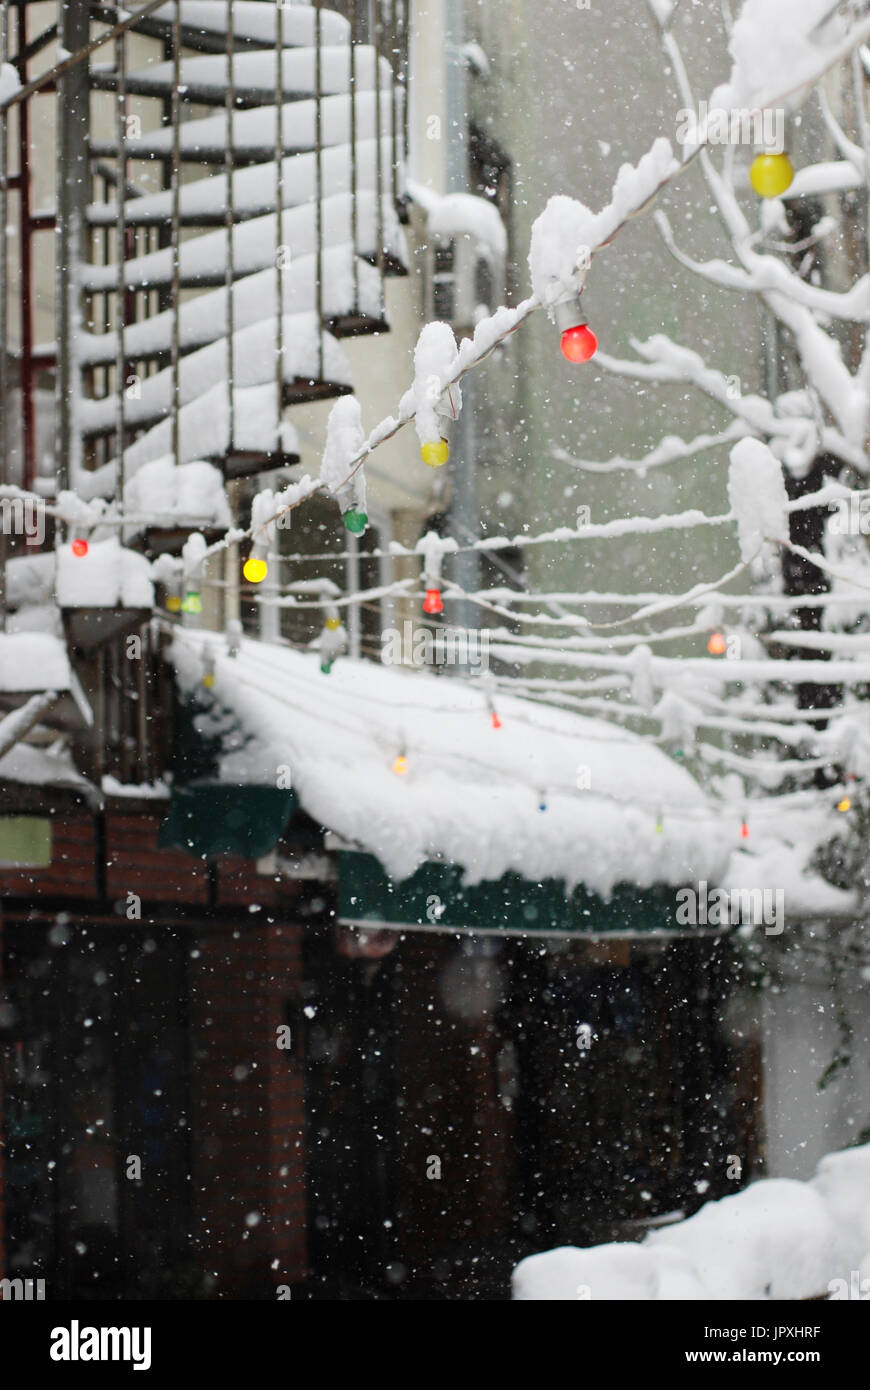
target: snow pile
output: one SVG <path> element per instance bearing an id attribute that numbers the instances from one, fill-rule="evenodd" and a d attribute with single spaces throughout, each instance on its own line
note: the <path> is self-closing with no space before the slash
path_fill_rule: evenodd
<path id="1" fill-rule="evenodd" d="M 738 442 L 731 451 L 728 484 L 729 502 L 737 520 L 741 560 L 748 564 L 759 555 L 768 540 L 788 539 L 789 534 L 787 505 L 788 501 L 781 464 L 763 442 L 749 437 Z"/>
<path id="2" fill-rule="evenodd" d="M 39 633 L 0 633 L 0 692 L 5 694 L 69 689 L 71 681 L 70 667 L 65 645 L 58 637 Z"/>
<path id="3" fill-rule="evenodd" d="M 350 478 L 351 462 L 361 451 L 365 442 L 360 403 L 353 395 L 338 399 L 331 409 L 327 424 L 327 434 L 319 479 L 337 499 L 343 514 L 351 508 L 365 514 L 367 509 L 364 468 L 358 465 Z"/>
<path id="4" fill-rule="evenodd" d="M 329 677 L 320 673 L 316 656 L 242 639 L 238 656 L 216 652 L 214 699 L 233 710 L 253 739 L 243 750 L 226 753 L 220 773 L 225 781 L 274 783 L 276 766 L 287 763 L 303 806 L 315 821 L 378 857 L 390 875 L 401 880 L 438 855 L 465 868 L 468 883 L 497 879 L 512 869 L 534 881 L 553 876 L 572 888 L 581 882 L 606 898 L 619 882 L 681 884 L 721 873 L 727 852 L 719 824 L 691 775 L 641 738 L 600 721 L 513 698 L 498 698 L 499 730 L 491 727 L 486 690 L 422 673 L 352 660 L 338 661 Z M 201 689 L 203 646 L 211 637 L 192 629 L 179 629 L 171 653 L 183 689 Z M 402 750 L 408 758 L 408 775 L 396 777 L 391 767 Z M 657 811 L 662 803 L 670 808 L 660 832 L 656 833 Z M 538 810 L 544 792 L 547 811 Z"/>
<path id="5" fill-rule="evenodd" d="M 640 1244 L 615 1243 L 587 1248 L 563 1247 L 529 1257 L 515 1267 L 512 1294 L 517 1300 L 622 1299 L 667 1300 L 801 1300 L 836 1291 L 835 1280 L 849 1282 L 853 1269 L 870 1276 L 870 1145 L 826 1156 L 807 1184 L 788 1179 L 763 1179 L 732 1195 L 707 1204 L 691 1218 L 649 1233 Z"/>
<path id="6" fill-rule="evenodd" d="M 150 525 L 169 526 L 185 524 L 209 525 L 225 529 L 231 525 L 231 514 L 221 474 L 212 464 L 202 461 L 194 461 L 176 466 L 170 454 L 143 465 L 124 488 L 124 512 L 136 519 L 147 517 Z"/>
<path id="7" fill-rule="evenodd" d="M 13 65 L 3 62 L 0 66 L 0 105 L 5 104 L 21 89 L 21 83 L 17 70 Z"/>
<path id="8" fill-rule="evenodd" d="M 610 203 L 595 214 L 582 202 L 562 195 L 551 197 L 546 207 L 533 224 L 529 256 L 533 293 L 543 305 L 552 305 L 567 295 L 580 289 L 591 254 L 611 238 L 624 220 L 638 211 L 649 201 L 661 183 L 678 170 L 679 166 L 668 140 L 660 136 L 635 165 L 625 163 L 619 168 Z"/>
<path id="9" fill-rule="evenodd" d="M 92 544 L 85 556 L 75 556 L 69 546 L 61 547 L 57 554 L 56 597 L 60 608 L 107 607 L 152 608 L 154 599 L 150 562 L 143 556 L 121 546 L 116 538 Z"/>
<path id="10" fill-rule="evenodd" d="M 868 33 L 866 15 L 860 24 L 851 6 L 839 6 L 828 0 L 745 0 L 728 42 L 733 64 L 729 81 L 716 89 L 710 100 L 710 107 L 730 109 L 758 109 L 775 100 L 794 110 L 805 98 L 807 85 L 815 82 L 824 71 Z"/>
<path id="11" fill-rule="evenodd" d="M 69 787 L 90 793 L 89 800 L 96 800 L 92 784 L 76 769 L 70 751 L 56 744 L 49 748 L 38 747 L 28 743 L 18 743 L 0 759 L 0 782 L 15 782 L 33 786 Z"/>
<path id="12" fill-rule="evenodd" d="M 428 233 L 434 241 L 445 241 L 465 235 L 476 242 L 478 251 L 492 259 L 502 259 L 507 253 L 507 234 L 501 216 L 493 203 L 482 197 L 461 193 L 455 193 L 439 196 L 419 185 L 412 185 L 409 191 L 426 212 Z"/>
<path id="13" fill-rule="evenodd" d="M 37 554 L 10 557 L 6 563 L 7 596 L 9 607 L 13 610 L 20 607 L 44 604 L 53 598 L 55 574 L 55 552 L 45 551 Z"/>
<path id="14" fill-rule="evenodd" d="M 452 328 L 446 323 L 436 321 L 426 324 L 420 333 L 414 355 L 414 384 L 400 401 L 400 417 L 405 418 L 415 411 L 415 425 L 421 445 L 438 439 L 443 435 L 442 419 L 456 419 L 462 406 L 461 389 L 455 384 L 444 387 L 458 369 L 458 350 Z"/>

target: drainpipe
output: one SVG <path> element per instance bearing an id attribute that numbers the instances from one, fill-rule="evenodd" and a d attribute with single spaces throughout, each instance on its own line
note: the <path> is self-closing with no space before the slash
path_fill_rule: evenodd
<path id="1" fill-rule="evenodd" d="M 448 192 L 468 192 L 468 176 L 467 73 L 462 51 L 464 41 L 463 0 L 444 0 L 445 40 L 446 179 Z M 448 533 L 461 545 L 466 545 L 479 534 L 479 507 L 476 468 L 475 416 L 476 396 L 474 374 L 468 374 L 462 381 L 463 407 L 454 431 L 451 450 L 452 489 L 448 517 Z M 477 591 L 480 581 L 479 555 L 475 550 L 450 558 L 449 564 L 450 577 L 466 591 Z M 467 601 L 454 602 L 453 609 L 459 626 L 470 628 L 478 626 L 477 606 Z"/>

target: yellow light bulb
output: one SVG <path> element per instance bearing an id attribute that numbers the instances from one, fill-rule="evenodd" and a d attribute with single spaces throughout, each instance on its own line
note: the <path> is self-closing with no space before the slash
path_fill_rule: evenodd
<path id="1" fill-rule="evenodd" d="M 202 679 L 203 686 L 209 689 L 213 688 L 215 684 L 215 675 L 211 672 L 207 672 Z"/>
<path id="2" fill-rule="evenodd" d="M 769 198 L 778 197 L 788 189 L 794 178 L 794 169 L 787 154 L 758 154 L 750 167 L 750 181 L 753 189 L 760 197 Z"/>
<path id="3" fill-rule="evenodd" d="M 338 617 L 328 617 L 325 621 L 325 627 L 331 631 L 335 631 L 339 629 L 341 625 L 341 619 Z"/>
<path id="4" fill-rule="evenodd" d="M 421 455 L 423 462 L 432 467 L 439 467 L 444 465 L 449 457 L 449 446 L 447 440 L 441 439 L 424 443 L 421 447 Z"/>
<path id="5" fill-rule="evenodd" d="M 406 775 L 408 771 L 408 761 L 406 755 L 400 754 L 395 759 L 392 770 L 396 775 L 401 776 Z"/>
<path id="6" fill-rule="evenodd" d="M 849 811 L 851 807 L 851 799 L 848 797 L 843 797 L 837 805 L 837 810 L 844 813 Z"/>
<path id="7" fill-rule="evenodd" d="M 166 599 L 166 605 L 167 610 L 173 613 L 181 612 L 182 602 L 180 595 L 169 595 Z"/>
<path id="8" fill-rule="evenodd" d="M 245 562 L 243 568 L 243 574 L 246 580 L 253 584 L 257 584 L 263 581 L 267 575 L 268 569 L 267 562 L 263 559 L 251 555 Z"/>

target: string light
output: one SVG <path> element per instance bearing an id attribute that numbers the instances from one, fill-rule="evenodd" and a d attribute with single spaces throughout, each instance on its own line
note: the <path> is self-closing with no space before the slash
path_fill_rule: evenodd
<path id="1" fill-rule="evenodd" d="M 745 818 L 741 821 L 740 832 L 740 837 L 744 840 L 749 838 L 750 832 L 748 824 Z"/>
<path id="2" fill-rule="evenodd" d="M 794 169 L 787 154 L 783 153 L 762 153 L 756 156 L 751 166 L 749 175 L 752 188 L 762 198 L 773 198 L 781 196 L 790 186 L 794 178 Z"/>
<path id="3" fill-rule="evenodd" d="M 89 547 L 88 540 L 77 536 L 71 543 L 71 551 L 75 557 L 82 558 L 88 555 Z"/>
<path id="4" fill-rule="evenodd" d="M 707 649 L 710 654 L 716 656 L 724 655 L 727 649 L 727 640 L 722 632 L 717 631 L 712 633 L 707 643 Z"/>
<path id="5" fill-rule="evenodd" d="M 582 308 L 579 294 L 555 305 L 554 314 L 556 325 L 561 331 L 560 345 L 563 356 L 569 361 L 575 363 L 586 362 L 594 356 L 598 347 L 597 337 L 588 326 L 586 316 Z"/>
<path id="6" fill-rule="evenodd" d="M 436 441 L 427 441 L 421 445 L 421 457 L 424 463 L 431 467 L 440 467 L 447 463 L 449 456 L 449 445 L 447 439 L 442 437 Z"/>
<path id="7" fill-rule="evenodd" d="M 497 730 L 503 728 L 502 722 L 497 712 L 493 709 L 490 716 L 491 724 L 492 728 Z"/>
<path id="8" fill-rule="evenodd" d="M 245 579 L 250 583 L 255 584 L 259 584 L 266 578 L 268 571 L 267 561 L 263 558 L 252 554 L 246 560 L 243 567 L 243 574 Z"/>
<path id="9" fill-rule="evenodd" d="M 363 511 L 353 508 L 348 508 L 343 515 L 344 524 L 349 533 L 356 534 L 361 534 L 366 530 L 368 523 L 368 515 Z"/>
<path id="10" fill-rule="evenodd" d="M 403 776 L 407 775 L 409 769 L 407 756 L 401 752 L 395 759 L 392 766 L 393 773 L 398 776 Z"/>
<path id="11" fill-rule="evenodd" d="M 845 813 L 849 811 L 852 805 L 851 798 L 844 796 L 837 804 L 836 808 L 838 812 Z"/>
<path id="12" fill-rule="evenodd" d="M 435 615 L 443 613 L 444 609 L 444 605 L 440 587 L 432 587 L 426 588 L 425 597 L 422 606 L 424 614 Z"/>

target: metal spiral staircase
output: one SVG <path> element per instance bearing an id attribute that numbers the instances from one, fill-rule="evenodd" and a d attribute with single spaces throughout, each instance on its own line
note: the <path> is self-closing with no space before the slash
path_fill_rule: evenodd
<path id="1" fill-rule="evenodd" d="M 0 224 L 9 229 L 0 258 L 0 484 L 121 501 L 127 484 L 150 462 L 161 479 L 173 465 L 207 461 L 229 481 L 299 462 L 292 406 L 343 394 L 353 388 L 342 338 L 387 330 L 383 278 L 407 270 L 402 229 L 408 0 L 334 0 L 333 6 L 270 0 L 130 0 L 129 7 L 59 0 L 56 6 L 12 0 L 0 7 Z M 107 772 L 134 784 L 160 776 L 156 733 L 167 696 L 144 672 L 155 670 L 147 611 L 100 596 L 96 607 L 62 604 L 63 634 L 88 711 L 52 708 L 39 730 L 70 732 L 94 782 Z M 22 605 L 35 603 L 34 576 L 50 574 L 53 526 L 33 546 L 0 528 L 0 640 L 12 609 L 20 631 L 40 616 L 22 618 Z M 154 530 L 126 528 L 123 539 L 149 550 L 178 549 L 190 527 L 210 524 L 178 509 Z M 143 661 L 124 661 L 124 634 L 142 636 Z M 52 160 L 56 196 L 50 207 L 37 205 Z M 4 708 L 17 708 L 32 695 L 13 684 Z"/>
<path id="2" fill-rule="evenodd" d="M 400 222 L 405 141 L 404 82 L 407 6 L 390 0 L 346 0 L 339 8 L 265 0 L 181 0 L 122 9 L 102 4 L 56 6 L 60 58 L 93 42 L 98 22 L 124 31 L 57 77 L 57 208 L 28 216 L 35 231 L 54 218 L 59 262 L 56 344 L 38 344 L 21 332 L 23 387 L 41 366 L 55 366 L 59 381 L 57 401 L 58 484 L 102 496 L 121 496 L 125 482 L 145 463 L 170 456 L 177 463 L 205 459 L 218 465 L 228 479 L 298 461 L 295 432 L 284 416 L 285 407 L 350 391 L 350 370 L 339 339 L 386 329 L 382 276 L 406 271 Z M 23 83 L 37 43 L 20 27 L 17 67 Z"/>

